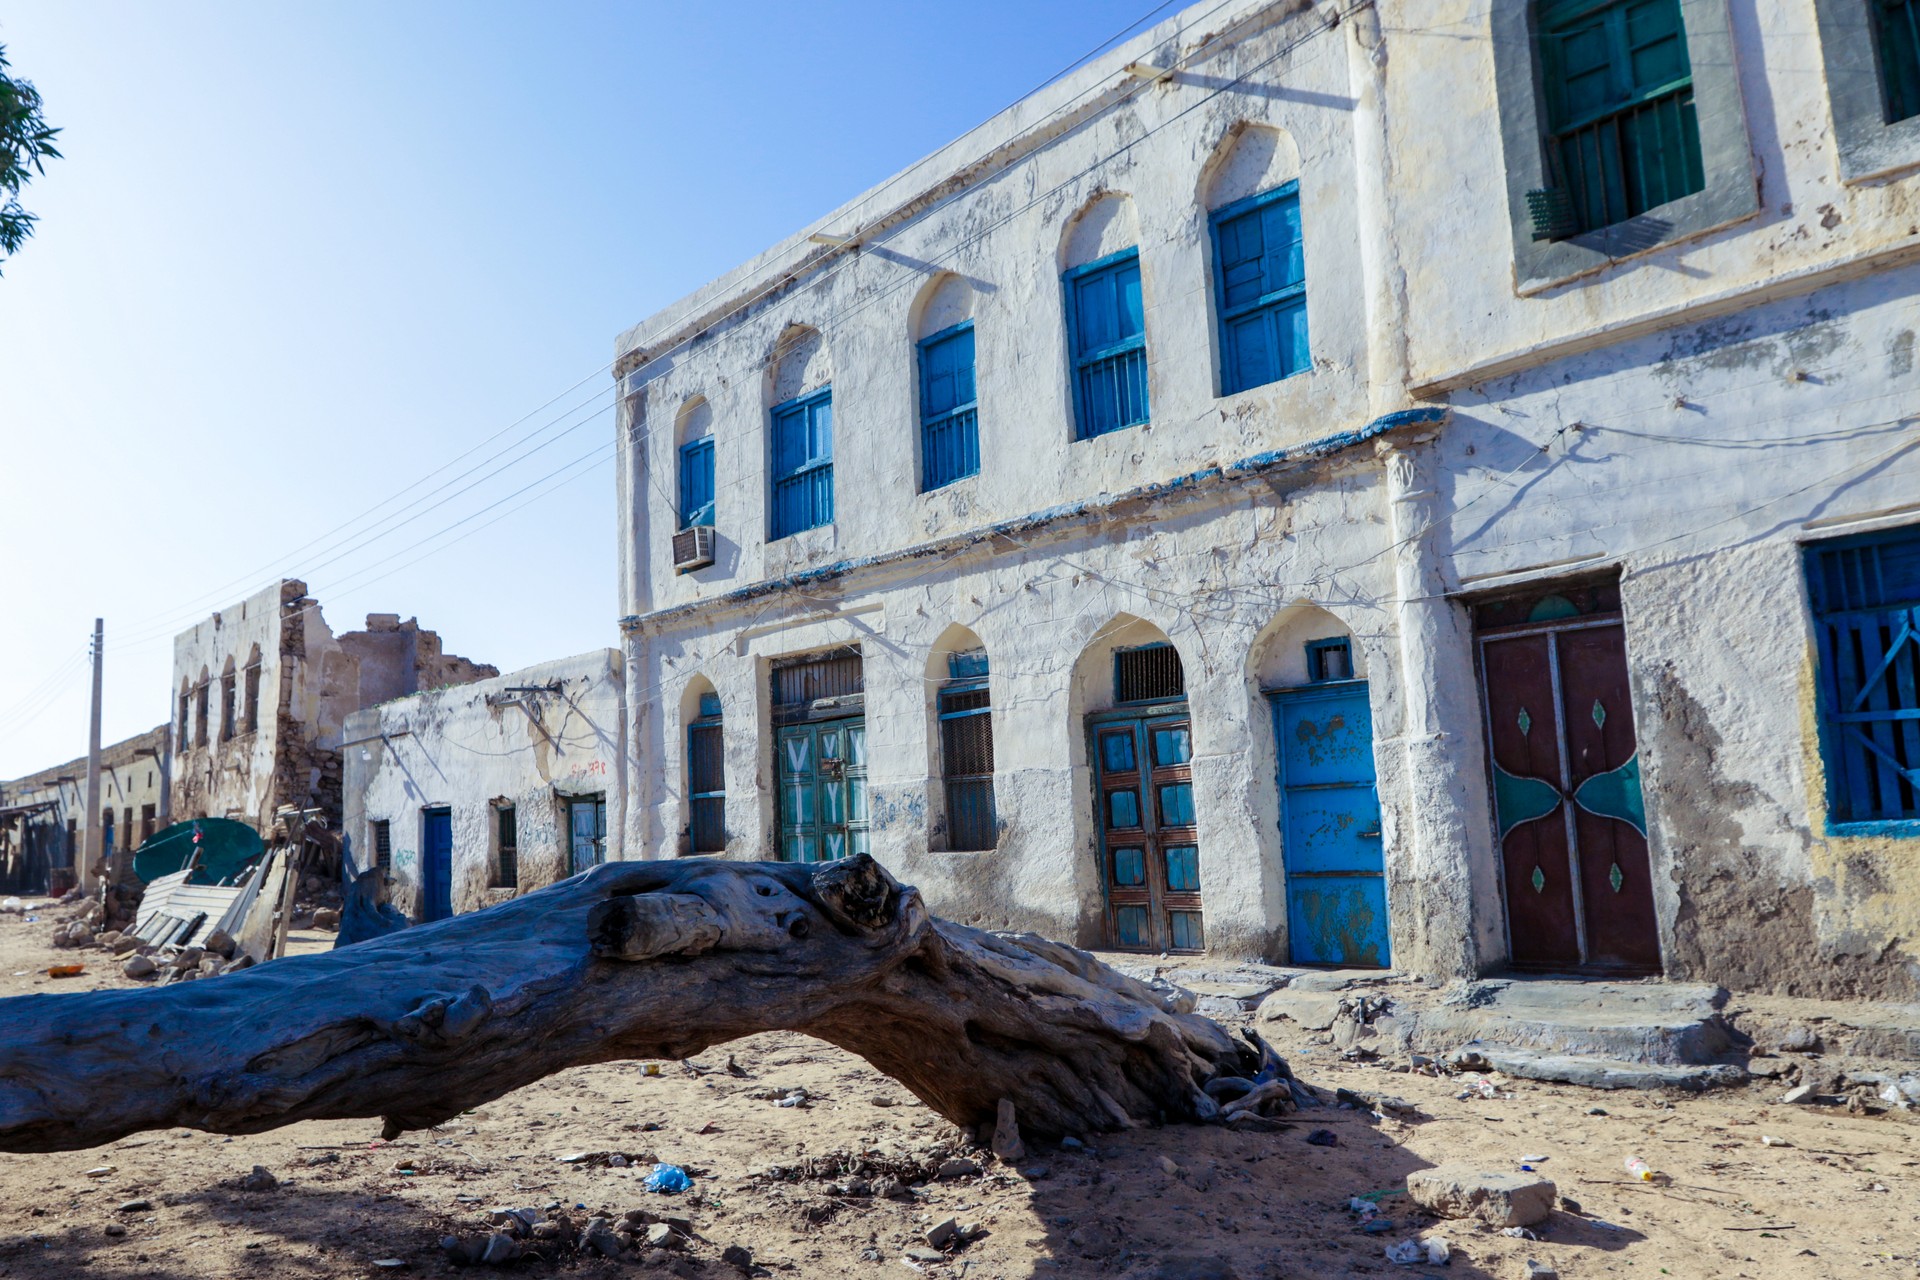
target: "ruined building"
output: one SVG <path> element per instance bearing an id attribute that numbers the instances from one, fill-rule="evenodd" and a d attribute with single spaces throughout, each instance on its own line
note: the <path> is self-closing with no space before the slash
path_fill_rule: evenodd
<path id="1" fill-rule="evenodd" d="M 618 337 L 622 629 L 634 772 L 625 803 L 626 855 L 824 858 L 869 849 L 949 916 L 1126 950 L 1193 951 L 1458 975 L 1510 968 L 1668 976 L 1811 994 L 1920 995 L 1920 430 L 1920 257 L 1920 46 L 1863 0 L 1586 0 L 1582 3 L 1208 0 L 1106 53 Z"/>
<path id="2" fill-rule="evenodd" d="M 82 757 L 12 781 L 0 782 L 0 893 L 60 893 L 73 886 L 85 836 L 87 757 Z M 171 821 L 169 805 L 170 728 L 165 725 L 101 748 L 101 809 L 102 857 L 134 847 Z"/>
<path id="3" fill-rule="evenodd" d="M 284 807 L 319 808 L 331 824 L 340 822 L 342 802 L 341 728 L 347 715 L 391 698 L 496 676 L 496 668 L 443 653 L 439 636 L 393 614 L 368 614 L 365 630 L 334 634 L 301 581 L 285 579 L 175 636 L 172 807 L 177 819 L 211 815 L 241 819 L 269 833 L 275 812 Z"/>

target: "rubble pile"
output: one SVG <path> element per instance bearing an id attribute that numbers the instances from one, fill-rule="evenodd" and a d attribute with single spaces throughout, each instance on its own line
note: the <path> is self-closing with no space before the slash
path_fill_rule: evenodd
<path id="1" fill-rule="evenodd" d="M 339 928 L 343 903 L 342 886 L 338 881 L 321 875 L 309 873 L 301 876 L 291 922 L 294 928 L 311 928 L 334 931 Z"/>
<path id="2" fill-rule="evenodd" d="M 238 953 L 234 939 L 223 932 L 215 931 L 198 944 L 184 947 L 171 944 L 156 946 L 115 928 L 94 932 L 106 915 L 100 903 L 90 903 L 86 910 L 55 927 L 51 941 L 57 949 L 95 949 L 110 956 L 121 957 L 121 972 L 128 978 L 164 983 L 212 977 L 250 967 L 254 962 L 250 956 Z"/>
<path id="3" fill-rule="evenodd" d="M 676 1255 L 707 1250 L 712 1244 L 698 1234 L 690 1218 L 636 1208 L 621 1214 L 568 1212 L 556 1202 L 543 1210 L 533 1207 L 493 1209 L 469 1230 L 441 1238 L 441 1252 L 456 1266 L 504 1266 L 537 1259 L 554 1266 L 586 1258 L 628 1259 L 652 1266 L 663 1266 Z M 717 1252 L 719 1260 L 746 1272 L 752 1265 L 751 1252 L 736 1245 Z"/>

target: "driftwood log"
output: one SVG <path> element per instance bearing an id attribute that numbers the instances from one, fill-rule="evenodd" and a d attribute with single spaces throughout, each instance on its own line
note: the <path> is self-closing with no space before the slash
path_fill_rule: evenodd
<path id="1" fill-rule="evenodd" d="M 931 917 L 918 895 L 865 856 L 816 866 L 697 859 L 612 863 L 504 904 L 315 955 L 291 957 L 214 979 L 150 989 L 0 999 L 0 1150 L 43 1151 L 90 1147 L 141 1130 L 182 1126 L 226 1133 L 255 1133 L 305 1119 L 383 1116 L 386 1136 L 433 1126 L 566 1067 L 611 1060 L 684 1058 L 715 1044 L 776 1028 L 809 1033 L 862 1056 L 949 1119 L 971 1128 L 991 1125 L 1006 1098 L 1028 1137 L 1047 1138 L 1219 1114 L 1209 1083 L 1258 1075 L 1259 1054 L 1173 996 L 1126 977 L 1077 950 L 1028 935 L 996 935 Z"/>

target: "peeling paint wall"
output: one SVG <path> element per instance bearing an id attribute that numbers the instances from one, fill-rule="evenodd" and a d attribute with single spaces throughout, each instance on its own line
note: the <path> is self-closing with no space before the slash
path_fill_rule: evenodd
<path id="1" fill-rule="evenodd" d="M 1920 995 L 1915 837 L 1835 835 L 1828 823 L 1802 544 L 1823 535 L 1920 522 L 1913 335 L 1920 330 L 1920 167 L 1843 183 L 1810 4 L 1685 0 L 1730 46 L 1703 74 L 1734 77 L 1740 110 L 1712 122 L 1716 147 L 1744 128 L 1756 190 L 1715 207 L 1753 209 L 1546 282 L 1524 278 L 1509 196 L 1495 22 L 1522 12 L 1517 0 L 1389 0 L 1354 13 L 1328 2 L 1195 6 L 1086 66 L 622 336 L 621 580 L 635 773 L 626 840 L 632 856 L 674 856 L 687 838 L 685 722 L 707 681 L 723 703 L 728 855 L 772 857 L 777 825 L 770 664 L 849 643 L 864 655 L 873 851 L 949 916 L 1097 944 L 1107 939 L 1085 717 L 1110 700 L 1109 652 L 1120 636 L 1165 635 L 1186 665 L 1208 949 L 1287 959 L 1287 880 L 1268 689 L 1303 679 L 1303 641 L 1330 627 L 1351 635 L 1371 703 L 1394 964 L 1446 976 L 1496 969 L 1507 961 L 1507 925 L 1470 606 L 1486 593 L 1585 573 L 1619 574 L 1663 970 L 1668 976 L 1804 994 Z M 1208 209 L 1298 178 L 1313 367 L 1255 391 L 1220 397 Z M 1076 440 L 1059 271 L 1136 242 L 1141 254 L 1152 425 Z M 766 418 L 785 334 L 806 332 L 809 368 L 834 386 L 836 524 L 768 544 Z M 939 660 L 956 625 L 976 635 L 990 657 L 1000 842 L 992 852 L 946 852 L 935 704 Z M 979 475 L 921 494 L 914 340 L 962 316 L 976 326 L 982 468 Z M 717 441 L 716 564 L 678 576 L 670 564 L 679 423 Z"/>
<path id="2" fill-rule="evenodd" d="M 421 910 L 423 809 L 450 808 L 453 840 L 451 898 L 455 912 L 477 909 L 570 876 L 567 807 L 570 800 L 601 793 L 607 798 L 607 859 L 624 857 L 623 834 L 627 783 L 636 769 L 626 750 L 623 661 L 616 650 L 598 650 L 463 685 L 394 699 L 348 716 L 344 727 L 346 786 L 345 828 L 356 867 L 373 865 L 372 823 L 388 821 L 392 840 L 390 901 L 417 918 Z M 518 838 L 517 885 L 501 884 L 498 809 L 513 805 Z"/>

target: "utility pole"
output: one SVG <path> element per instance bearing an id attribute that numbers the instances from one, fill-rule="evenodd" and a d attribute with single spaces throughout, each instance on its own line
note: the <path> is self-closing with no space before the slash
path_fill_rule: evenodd
<path id="1" fill-rule="evenodd" d="M 86 781 L 85 835 L 81 866 L 78 870 L 78 882 L 84 891 L 92 892 L 91 868 L 101 853 L 101 756 L 103 619 L 96 618 L 92 647 L 92 689 L 89 746 Z"/>

